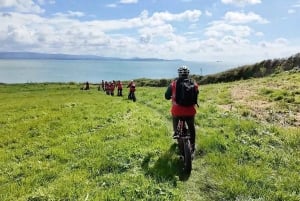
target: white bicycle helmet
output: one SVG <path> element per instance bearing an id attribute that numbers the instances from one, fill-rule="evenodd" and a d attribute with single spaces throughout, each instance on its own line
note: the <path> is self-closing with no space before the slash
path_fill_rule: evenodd
<path id="1" fill-rule="evenodd" d="M 188 77 L 189 73 L 190 72 L 188 67 L 184 65 L 178 68 L 178 76 L 181 77 Z"/>

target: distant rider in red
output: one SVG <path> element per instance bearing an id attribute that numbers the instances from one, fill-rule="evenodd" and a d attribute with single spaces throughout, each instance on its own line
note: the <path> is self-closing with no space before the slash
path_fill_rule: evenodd
<path id="1" fill-rule="evenodd" d="M 128 84 L 127 88 L 129 88 L 129 90 L 128 99 L 133 100 L 135 103 L 136 99 L 135 94 L 136 86 L 133 80 L 130 80 L 132 81 Z"/>

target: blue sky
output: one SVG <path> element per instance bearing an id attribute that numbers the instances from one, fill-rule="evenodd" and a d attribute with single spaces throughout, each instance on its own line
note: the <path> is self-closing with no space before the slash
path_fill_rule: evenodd
<path id="1" fill-rule="evenodd" d="M 213 61 L 236 62 L 243 64 L 258 62 L 265 59 L 282 58 L 288 57 L 300 52 L 300 0 L 109 0 L 0 0 L 0 51 L 23 51 L 51 53 L 80 54 L 127 58 L 135 57 L 173 59 L 181 59 L 193 61 Z"/>

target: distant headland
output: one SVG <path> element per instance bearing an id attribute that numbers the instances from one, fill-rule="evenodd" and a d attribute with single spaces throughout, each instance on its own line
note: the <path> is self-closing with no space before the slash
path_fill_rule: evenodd
<path id="1" fill-rule="evenodd" d="M 109 57 L 105 57 L 93 55 L 80 55 L 60 54 L 49 54 L 45 53 L 27 52 L 0 52 L 0 59 L 46 59 L 67 60 L 96 60 L 113 61 L 111 60 L 120 61 L 183 61 L 179 59 L 170 60 L 155 58 L 141 58 L 137 57 L 131 58 L 125 58 Z"/>

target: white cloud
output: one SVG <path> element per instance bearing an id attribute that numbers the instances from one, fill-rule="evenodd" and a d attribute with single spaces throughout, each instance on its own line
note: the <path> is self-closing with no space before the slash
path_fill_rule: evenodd
<path id="1" fill-rule="evenodd" d="M 81 17 L 85 16 L 85 14 L 81 12 L 77 11 L 67 11 L 67 13 L 55 13 L 54 16 L 61 17 Z"/>
<path id="2" fill-rule="evenodd" d="M 12 42 L 16 42 L 21 44 L 25 44 L 29 45 L 37 43 L 36 42 L 35 37 L 34 39 L 35 32 L 26 28 L 25 26 L 17 26 L 11 25 L 7 27 L 7 40 Z"/>
<path id="3" fill-rule="evenodd" d="M 164 38 L 168 40 L 172 39 L 174 36 L 174 28 L 169 24 L 164 24 L 166 25 L 162 25 L 153 27 L 143 27 L 143 28 L 139 30 L 139 32 L 141 35 L 142 36 L 147 36 L 147 38 L 152 40 L 152 42 L 154 38 L 158 38 L 160 41 L 163 37 Z"/>
<path id="4" fill-rule="evenodd" d="M 256 32 L 250 27 L 242 24 L 244 24 L 253 22 L 264 23 L 268 22 L 262 18 L 254 13 L 231 12 L 227 12 L 222 19 L 224 20 L 210 22 L 207 28 L 205 29 L 204 34 L 208 39 L 202 41 L 198 43 L 198 49 L 195 50 L 195 52 L 200 51 L 203 56 L 204 54 L 206 58 L 217 60 L 221 60 L 234 61 L 250 58 L 246 55 L 251 55 L 251 58 L 261 56 L 256 54 L 260 54 L 258 49 L 262 46 L 251 44 L 250 39 L 251 35 L 263 36 L 263 32 Z"/>
<path id="5" fill-rule="evenodd" d="M 30 13 L 42 13 L 45 11 L 42 9 L 36 4 L 31 0 L 1 0 L 0 3 L 0 8 L 9 8 L 19 12 Z"/>
<path id="6" fill-rule="evenodd" d="M 259 15 L 252 12 L 246 13 L 248 14 L 241 12 L 227 12 L 224 17 L 224 21 L 225 20 L 230 23 L 238 24 L 242 24 L 246 23 L 255 22 L 262 24 L 268 23 L 268 20 L 265 19 L 260 16 Z"/>
<path id="7" fill-rule="evenodd" d="M 269 50 L 271 52 L 275 50 L 285 49 L 284 48 L 289 44 L 289 41 L 285 38 L 278 38 L 273 41 L 262 41 L 258 43 L 258 46 L 265 49 Z"/>
<path id="8" fill-rule="evenodd" d="M 194 30 L 198 29 L 198 24 L 196 23 L 191 24 L 189 25 L 189 29 L 194 29 Z"/>
<path id="9" fill-rule="evenodd" d="M 293 14 L 297 12 L 297 11 L 300 7 L 300 0 L 297 1 L 299 2 L 295 2 L 293 5 L 292 4 L 290 9 L 288 9 L 287 13 L 289 14 Z"/>
<path id="10" fill-rule="evenodd" d="M 38 4 L 43 5 L 45 4 L 45 0 L 37 0 Z"/>
<path id="11" fill-rule="evenodd" d="M 117 7 L 117 4 L 107 4 L 106 7 L 114 8 Z"/>
<path id="12" fill-rule="evenodd" d="M 282 38 L 275 39 L 274 41 L 262 41 L 258 43 L 254 43 L 244 38 L 241 38 L 227 35 L 219 39 L 215 38 L 210 38 L 203 40 L 194 42 L 182 47 L 187 49 L 190 53 L 186 57 L 191 59 L 197 57 L 201 60 L 207 60 L 212 61 L 221 60 L 227 62 L 234 62 L 246 64 L 263 60 L 267 58 L 281 58 L 285 56 L 289 56 L 297 52 L 297 46 L 294 47 L 288 46 L 288 42 L 286 39 Z"/>
<path id="13" fill-rule="evenodd" d="M 288 47 L 294 44 L 283 37 L 272 41 L 250 42 L 252 35 L 256 40 L 265 35 L 259 30 L 254 30 L 249 23 L 266 23 L 267 21 L 260 16 L 252 12 L 227 12 L 223 17 L 219 17 L 220 21 L 214 21 L 207 24 L 203 24 L 204 20 L 210 19 L 199 20 L 202 14 L 201 10 L 187 10 L 181 13 L 161 12 L 150 13 L 149 11 L 145 10 L 134 18 L 110 20 L 90 20 L 80 21 L 77 17 L 81 17 L 86 14 L 81 12 L 68 11 L 64 13 L 58 13 L 50 17 L 40 16 L 36 14 L 9 12 L 11 13 L 0 13 L 0 51 L 29 51 L 50 52 L 77 54 L 97 54 L 103 56 L 132 57 L 136 56 L 143 57 L 153 57 L 175 59 L 180 58 L 194 60 L 221 60 L 234 61 L 238 59 L 252 60 L 261 58 L 265 59 L 266 54 L 273 55 L 280 55 L 283 50 L 292 54 L 292 50 L 299 51 L 296 47 Z M 186 29 L 178 28 L 178 23 L 187 28 Z M 206 25 L 206 29 L 199 29 Z M 210 12 L 204 12 L 206 16 Z"/>
<path id="14" fill-rule="evenodd" d="M 131 4 L 138 3 L 138 0 L 120 0 L 120 3 L 123 4 Z"/>
<path id="15" fill-rule="evenodd" d="M 143 34 L 145 35 L 141 35 L 140 38 L 140 42 L 143 43 L 147 44 L 148 43 L 151 41 L 151 35 Z"/>
<path id="16" fill-rule="evenodd" d="M 238 6 L 244 6 L 249 4 L 253 5 L 254 4 L 260 4 L 261 2 L 261 0 L 221 0 L 222 3 L 227 4 L 232 4 Z"/>
<path id="17" fill-rule="evenodd" d="M 144 19 L 148 18 L 149 12 L 147 10 L 143 10 L 140 14 L 140 16 L 139 17 L 143 19 Z"/>
<path id="18" fill-rule="evenodd" d="M 118 7 L 119 4 L 137 4 L 138 2 L 138 0 L 121 0 L 115 3 L 106 4 L 106 7 L 110 8 L 114 8 Z"/>
<path id="19" fill-rule="evenodd" d="M 206 10 L 205 13 L 205 15 L 210 17 L 211 15 L 212 17 L 212 13 Z"/>
<path id="20" fill-rule="evenodd" d="M 289 9 L 288 12 L 288 14 L 292 14 L 296 12 L 294 9 Z"/>
<path id="21" fill-rule="evenodd" d="M 292 4 L 292 7 L 297 8 L 299 8 L 300 6 L 300 1 L 296 2 L 293 6 Z"/>
<path id="22" fill-rule="evenodd" d="M 265 36 L 264 35 L 264 33 L 262 32 L 256 32 L 255 35 L 259 37 Z"/>
<path id="23" fill-rule="evenodd" d="M 285 38 L 277 38 L 276 40 L 275 38 L 275 43 L 279 45 L 287 45 L 289 43 L 287 39 Z"/>
<path id="24" fill-rule="evenodd" d="M 223 37 L 226 35 L 232 35 L 236 37 L 240 37 L 240 38 L 249 36 L 251 34 L 252 30 L 251 28 L 247 26 L 243 26 L 239 25 L 240 26 L 233 25 L 220 21 L 215 21 L 217 22 L 213 22 L 205 31 L 205 35 L 208 37 Z"/>
<path id="25" fill-rule="evenodd" d="M 195 22 L 199 19 L 201 12 L 196 10 L 173 14 L 168 12 L 158 12 L 151 15 L 145 10 L 140 15 L 135 18 L 118 20 L 106 20 L 80 21 L 71 17 L 79 17 L 84 16 L 84 13 L 71 11 L 64 13 L 58 13 L 49 18 L 42 17 L 34 14 L 10 13 L 0 15 L 1 26 L 0 27 L 0 41 L 2 45 L 0 50 L 11 51 L 17 50 L 22 51 L 56 52 L 78 54 L 82 53 L 87 54 L 103 54 L 103 56 L 110 56 L 114 55 L 123 56 L 129 56 L 126 54 L 148 55 L 150 50 L 157 54 L 162 46 L 172 51 L 176 50 L 175 46 L 184 43 L 185 38 L 175 34 L 175 31 L 172 25 L 167 23 L 179 21 Z M 125 30 L 129 29 L 136 33 L 131 36 L 126 36 L 122 34 L 111 34 L 111 31 Z"/>
<path id="26" fill-rule="evenodd" d="M 168 12 L 164 12 L 154 13 L 152 17 L 148 20 L 155 21 L 180 21 L 187 20 L 193 22 L 194 22 L 198 21 L 200 16 L 201 16 L 201 11 L 199 10 L 188 10 L 182 13 L 177 14 L 173 14 Z"/>
<path id="27" fill-rule="evenodd" d="M 50 4 L 54 4 L 57 2 L 54 0 L 37 0 L 37 3 L 41 5 Z"/>

